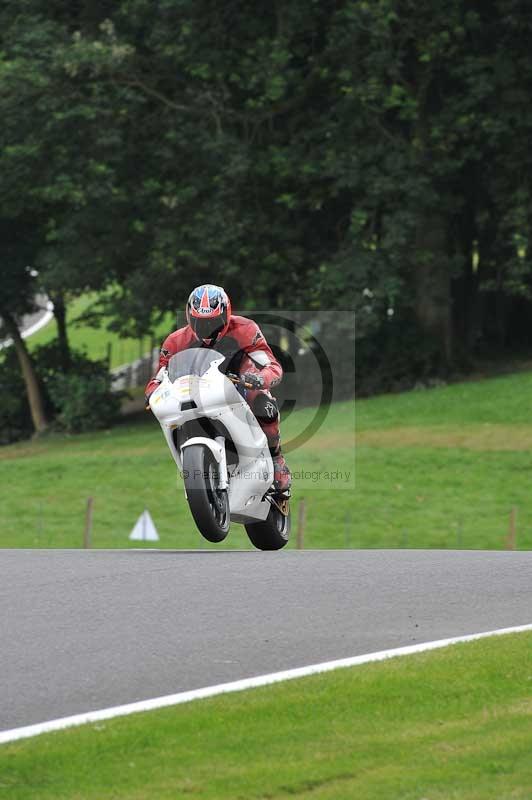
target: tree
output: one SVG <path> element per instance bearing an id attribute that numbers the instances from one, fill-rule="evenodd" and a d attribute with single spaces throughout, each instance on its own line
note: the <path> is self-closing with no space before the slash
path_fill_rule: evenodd
<path id="1" fill-rule="evenodd" d="M 20 224 L 15 225 L 9 220 L 0 222 L 0 253 L 2 293 L 0 295 L 0 326 L 12 339 L 26 388 L 30 411 L 35 431 L 40 434 L 48 426 L 42 390 L 32 361 L 19 331 L 19 315 L 32 311 L 35 286 L 33 270 L 27 265 L 26 256 L 31 247 L 25 248 L 23 244 L 31 238 L 29 220 L 25 226 Z"/>
<path id="2" fill-rule="evenodd" d="M 245 5 L 238 0 L 125 0 L 95 4 L 24 0 L 17 15 L 0 9 L 3 55 L 0 77 L 0 111 L 7 122 L 1 176 L 19 218 L 31 210 L 35 220 L 33 263 L 54 299 L 67 367 L 68 337 L 62 311 L 65 298 L 90 289 L 105 290 L 99 305 L 119 330 L 142 334 L 158 315 L 181 305 L 191 285 L 211 279 L 225 284 L 240 310 L 250 306 L 331 308 L 339 305 L 356 310 L 361 369 L 383 364 L 395 378 L 450 368 L 458 359 L 467 360 L 477 347 L 532 342 L 527 326 L 532 292 L 528 238 L 532 216 L 529 148 L 532 120 L 527 101 L 532 85 L 532 70 L 527 39 L 532 24 L 520 0 L 490 0 L 480 5 L 457 0 L 355 2 L 312 0 Z M 8 188 L 23 186 L 24 203 Z"/>

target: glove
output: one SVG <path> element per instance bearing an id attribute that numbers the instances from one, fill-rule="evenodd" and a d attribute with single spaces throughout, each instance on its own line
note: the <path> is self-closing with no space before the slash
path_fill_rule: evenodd
<path id="1" fill-rule="evenodd" d="M 246 373 L 242 375 L 242 380 L 245 384 L 249 384 L 253 389 L 262 389 L 264 386 L 264 378 L 256 373 Z"/>

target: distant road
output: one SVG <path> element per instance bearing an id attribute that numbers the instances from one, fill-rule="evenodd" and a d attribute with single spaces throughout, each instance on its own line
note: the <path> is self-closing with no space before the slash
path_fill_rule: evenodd
<path id="1" fill-rule="evenodd" d="M 20 328 L 22 338 L 26 339 L 48 324 L 53 317 L 53 305 L 45 295 L 37 295 L 36 302 L 39 307 L 37 311 L 29 315 L 24 315 Z M 0 350 L 12 344 L 12 340 L 10 338 L 0 341 Z"/>
<path id="2" fill-rule="evenodd" d="M 55 718 L 266 673 L 420 642 L 532 623 L 532 552 L 438 551 L 290 551 L 274 553 L 213 551 L 64 551 L 0 550 L 0 731 Z"/>

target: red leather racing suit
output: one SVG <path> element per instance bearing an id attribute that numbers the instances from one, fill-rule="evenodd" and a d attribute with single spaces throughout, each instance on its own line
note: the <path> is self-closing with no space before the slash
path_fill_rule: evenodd
<path id="1" fill-rule="evenodd" d="M 239 374 L 252 373 L 260 375 L 264 382 L 263 389 L 247 391 L 246 398 L 267 438 L 273 456 L 278 452 L 280 439 L 278 409 L 275 399 L 270 393 L 270 389 L 280 383 L 283 374 L 281 366 L 275 357 L 256 322 L 242 316 L 232 315 L 226 333 L 216 341 L 213 347 L 227 357 L 229 364 L 227 371 Z M 159 368 L 166 367 L 171 356 L 183 350 L 206 346 L 197 339 L 188 325 L 170 334 L 164 341 L 161 348 L 159 360 Z M 267 357 L 269 363 L 261 368 L 248 355 L 261 350 Z M 147 398 L 156 389 L 159 382 L 153 377 L 147 384 L 145 391 Z"/>

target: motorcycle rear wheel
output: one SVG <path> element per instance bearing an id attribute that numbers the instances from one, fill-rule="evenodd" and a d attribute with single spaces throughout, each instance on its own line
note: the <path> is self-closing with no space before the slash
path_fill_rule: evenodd
<path id="1" fill-rule="evenodd" d="M 248 536 L 253 545 L 258 549 L 265 551 L 270 550 L 278 550 L 284 547 L 287 543 L 289 538 L 291 526 L 291 519 L 288 501 L 286 501 L 288 513 L 284 514 L 272 503 L 267 519 L 262 522 L 244 525 Z"/>
<path id="2" fill-rule="evenodd" d="M 219 542 L 225 539 L 229 530 L 230 522 L 230 517 L 227 491 L 218 489 L 218 474 L 219 466 L 209 448 L 199 443 L 185 448 L 183 452 L 183 471 L 186 493 L 189 506 L 196 525 L 204 538 L 211 542 Z"/>

